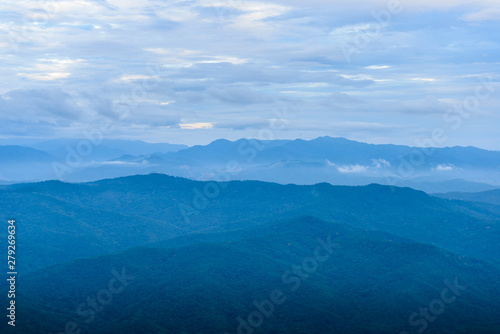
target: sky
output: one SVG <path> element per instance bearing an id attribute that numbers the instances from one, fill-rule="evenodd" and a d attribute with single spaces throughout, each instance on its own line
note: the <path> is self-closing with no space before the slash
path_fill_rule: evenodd
<path id="1" fill-rule="evenodd" d="M 500 33 L 500 1 L 494 0 L 392 0 L 352 1 L 330 0 L 275 0 L 265 1 L 221 0 L 163 1 L 135 0 L 57 1 L 5 0 L 0 3 L 0 138 L 20 140 L 28 138 L 82 138 L 92 136 L 194 145 L 208 143 L 219 138 L 312 139 L 321 136 L 341 137 L 371 143 L 389 143 L 416 146 L 473 146 L 500 151 Z"/>

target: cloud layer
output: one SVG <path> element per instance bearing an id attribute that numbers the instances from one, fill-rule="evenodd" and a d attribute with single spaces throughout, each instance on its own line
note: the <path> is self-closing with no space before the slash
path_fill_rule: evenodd
<path id="1" fill-rule="evenodd" d="M 500 3 L 494 0 L 468 1 L 363 1 L 348 3 L 338 0 L 274 0 L 265 2 L 232 0 L 155 1 L 151 0 L 61 1 L 7 0 L 0 3 L 0 66 L 3 79 L 0 88 L 0 121 L 5 129 L 2 136 L 39 137 L 67 136 L 78 137 L 84 127 L 93 127 L 99 118 L 110 118 L 117 124 L 110 137 L 193 144 L 204 143 L 219 138 L 258 137 L 263 129 L 270 129 L 274 138 L 311 138 L 323 135 L 340 136 L 375 143 L 392 143 L 414 145 L 429 139 L 439 146 L 468 145 L 500 149 L 497 130 L 499 99 Z M 286 118 L 285 127 L 273 128 L 270 124 L 278 118 Z M 433 131 L 442 129 L 447 140 L 433 140 Z"/>

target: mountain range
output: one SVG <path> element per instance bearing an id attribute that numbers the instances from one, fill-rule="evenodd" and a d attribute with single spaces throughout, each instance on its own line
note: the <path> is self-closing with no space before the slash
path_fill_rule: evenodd
<path id="1" fill-rule="evenodd" d="M 369 230 L 378 230 L 432 244 L 467 255 L 493 260 L 500 256 L 500 247 L 493 236 L 498 236 L 500 227 L 497 222 L 500 214 L 497 206 L 488 206 L 483 203 L 452 201 L 430 196 L 423 192 L 412 189 L 377 185 L 359 186 L 334 186 L 324 183 L 309 186 L 285 185 L 255 181 L 233 181 L 222 183 L 210 181 L 196 181 L 159 174 L 136 176 L 78 184 L 72 184 L 55 181 L 7 186 L 0 190 L 0 202 L 4 212 L 30 222 L 20 233 L 21 248 L 28 258 L 43 256 L 36 261 L 26 261 L 24 265 L 36 268 L 80 257 L 99 255 L 111 251 L 117 251 L 147 243 L 192 233 L 221 231 L 251 226 L 276 219 L 308 215 Z M 468 243 L 471 237 L 482 239 L 480 243 Z M 10 218 L 2 213 L 0 217 L 6 220 Z"/>
<path id="2" fill-rule="evenodd" d="M 500 205 L 486 201 L 439 198 L 413 189 L 372 184 L 365 186 L 336 186 L 326 183 L 311 185 L 286 185 L 256 181 L 197 181 L 160 174 L 150 174 L 76 184 L 54 181 L 5 185 L 0 188 L 1 220 L 15 218 L 19 277 L 18 306 L 18 327 L 4 332 L 41 333 L 79 332 L 94 333 L 353 333 L 484 333 L 497 333 L 500 329 L 500 261 Z M 7 249 L 7 234 L 2 234 L 0 244 Z M 1 282 L 0 289 L 8 291 L 7 282 Z"/>
<path id="3" fill-rule="evenodd" d="M 500 328 L 499 287 L 496 279 L 500 273 L 498 268 L 488 263 L 450 253 L 438 248 L 395 237 L 389 234 L 370 232 L 309 217 L 300 217 L 245 230 L 205 236 L 200 240 L 184 239 L 144 248 L 134 248 L 118 254 L 74 261 L 33 272 L 23 278 L 20 330 L 24 333 L 61 332 L 68 327 L 90 333 L 243 333 L 254 331 L 264 333 L 395 333 L 416 332 L 428 329 L 428 333 L 496 333 Z M 124 279 L 115 295 L 109 293 L 110 282 L 118 277 Z M 419 310 L 425 305 L 432 323 Z M 322 262 L 313 259 L 316 250 Z M 322 246 L 319 241 L 335 244 Z M 436 311 L 437 318 L 429 308 Z"/>
<path id="4" fill-rule="evenodd" d="M 190 147 L 167 144 L 153 144 L 137 141 L 113 140 L 101 140 L 98 144 L 87 140 L 54 140 L 47 142 L 30 144 L 26 147 L 0 146 L 0 180 L 4 183 L 27 182 L 57 179 L 70 182 L 85 182 L 140 174 L 161 173 L 198 180 L 256 180 L 289 184 L 313 184 L 325 181 L 335 185 L 366 185 L 372 183 L 410 187 L 432 193 L 457 192 L 476 192 L 497 189 L 500 185 L 500 152 L 484 150 L 472 147 L 423 148 L 395 145 L 376 145 L 357 142 L 341 138 L 321 137 L 313 140 L 282 140 L 262 141 L 254 139 L 242 139 L 235 141 L 217 140 L 209 144 Z M 28 165 L 20 161 L 32 161 Z"/>

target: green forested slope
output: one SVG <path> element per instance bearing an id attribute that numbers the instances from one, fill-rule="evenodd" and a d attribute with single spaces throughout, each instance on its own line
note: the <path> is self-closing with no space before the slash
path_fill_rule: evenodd
<path id="1" fill-rule="evenodd" d="M 23 277 L 18 330 L 24 333 L 60 332 L 70 320 L 86 333 L 236 333 L 240 324 L 237 317 L 242 317 L 247 325 L 260 323 L 258 315 L 253 321 L 247 317 L 253 312 L 270 313 L 271 307 L 260 311 L 255 305 L 271 299 L 272 292 L 279 289 L 283 294 L 269 317 L 263 317 L 262 325 L 254 329 L 256 333 L 398 333 L 403 330 L 413 333 L 427 325 L 426 333 L 497 333 L 500 329 L 500 303 L 499 268 L 484 262 L 456 255 L 432 246 L 416 243 L 383 233 L 373 232 L 307 217 L 268 224 L 246 231 L 227 233 L 222 237 L 214 235 L 190 242 L 185 239 L 177 243 L 190 245 L 168 248 L 135 248 L 119 254 L 75 261 L 40 270 Z M 109 304 L 96 304 L 100 311 L 89 321 L 93 312 L 86 299 L 108 289 L 113 269 L 133 277 L 120 293 L 114 294 Z M 454 301 L 444 304 L 444 309 L 430 322 L 418 313 L 420 307 L 427 307 L 440 298 Z M 456 295 L 448 288 L 443 297 L 442 291 L 456 281 Z M 418 312 L 411 324 L 408 319 L 414 312 Z M 81 316 L 75 311 L 83 303 L 80 312 L 86 312 Z"/>

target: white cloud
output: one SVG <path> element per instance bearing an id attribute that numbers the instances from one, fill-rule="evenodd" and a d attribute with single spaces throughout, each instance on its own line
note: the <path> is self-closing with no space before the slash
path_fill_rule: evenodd
<path id="1" fill-rule="evenodd" d="M 367 66 L 364 68 L 369 69 L 375 69 L 373 70 L 382 69 L 386 69 L 391 67 L 392 66 L 382 65 L 370 65 L 372 66 Z"/>
<path id="2" fill-rule="evenodd" d="M 469 0 L 443 0 L 439 1 L 431 0 L 407 1 L 402 0 L 393 2 L 385 0 L 362 0 L 347 2 L 344 0 L 310 0 L 306 3 L 302 0 L 273 0 L 276 2 L 281 2 L 290 5 L 294 5 L 304 7 L 314 7 L 323 9 L 328 7 L 335 8 L 341 7 L 346 11 L 361 10 L 369 12 L 375 8 L 386 9 L 389 3 L 396 3 L 400 2 L 404 11 L 413 12 L 418 12 L 434 10 L 441 10 L 474 4 L 475 6 L 491 8 L 498 8 L 499 4 L 497 0 L 477 0 L 473 2 Z"/>
<path id="3" fill-rule="evenodd" d="M 54 72 L 52 73 L 18 73 L 18 76 L 37 81 L 50 81 L 68 78 L 71 74 L 72 73 L 64 72 Z"/>
<path id="4" fill-rule="evenodd" d="M 209 60 L 203 60 L 198 62 L 203 63 L 224 63 L 239 64 L 243 64 L 248 62 L 248 59 L 241 59 L 236 57 L 218 56 L 208 56 Z"/>
<path id="5" fill-rule="evenodd" d="M 21 72 L 17 73 L 18 76 L 32 80 L 39 81 L 50 81 L 62 79 L 66 79 L 72 75 L 71 71 L 81 64 L 86 61 L 82 59 L 74 59 L 64 58 L 60 59 L 54 58 L 40 58 L 36 64 L 32 67 L 28 67 L 24 68 L 31 73 L 25 72 Z"/>
<path id="6" fill-rule="evenodd" d="M 119 78 L 119 81 L 126 82 L 130 82 L 140 80 L 146 80 L 151 78 L 153 77 L 146 75 L 138 74 L 136 75 L 125 75 Z"/>
<path id="7" fill-rule="evenodd" d="M 373 80 L 373 77 L 370 76 L 365 74 L 356 74 L 354 75 L 340 74 L 341 77 L 344 78 L 351 80 L 360 81 L 369 80 Z"/>
<path id="8" fill-rule="evenodd" d="M 172 55 L 179 56 L 190 56 L 197 55 L 201 53 L 201 51 L 191 50 L 184 49 L 184 50 L 175 48 L 169 49 L 158 47 L 156 48 L 145 48 L 145 50 L 154 53 L 162 55 L 167 55 L 174 56 Z"/>
<path id="9" fill-rule="evenodd" d="M 213 128 L 213 124 L 211 123 L 183 123 L 178 125 L 181 127 L 179 128 L 184 129 L 192 130 L 195 129 L 209 129 Z"/>
<path id="10" fill-rule="evenodd" d="M 494 9 L 487 9 L 466 15 L 462 18 L 466 21 L 477 22 L 481 21 L 500 20 L 500 9 Z"/>
<path id="11" fill-rule="evenodd" d="M 356 35 L 365 33 L 368 31 L 373 31 L 380 27 L 379 26 L 376 22 L 367 22 L 365 23 L 360 23 L 352 25 L 347 25 L 336 28 L 332 31 L 331 30 L 330 35 L 338 36 L 342 37 L 346 37 L 346 35 Z"/>
<path id="12" fill-rule="evenodd" d="M 430 82 L 434 82 L 437 80 L 433 78 L 422 78 L 418 77 L 416 78 L 411 78 L 412 81 L 417 81 Z"/>
<path id="13" fill-rule="evenodd" d="M 221 63 L 242 64 L 247 63 L 250 59 L 241 58 L 233 56 L 221 55 L 215 55 L 205 54 L 201 51 L 191 50 L 167 49 L 159 47 L 155 48 L 145 48 L 144 50 L 152 53 L 168 57 L 169 58 L 164 58 L 164 61 L 170 63 L 179 63 L 189 67 L 195 64 L 214 64 Z"/>
<path id="14" fill-rule="evenodd" d="M 367 171 L 369 167 L 368 166 L 364 166 L 357 164 L 355 165 L 349 165 L 341 166 L 337 167 L 337 170 L 342 173 L 362 173 Z"/>
<path id="15" fill-rule="evenodd" d="M 326 160 L 327 165 L 335 167 L 340 173 L 349 174 L 359 173 L 363 173 L 369 171 L 370 167 L 371 166 L 366 166 L 358 164 L 346 165 L 342 165 L 340 166 L 336 164 L 331 162 L 327 159 Z M 376 168 L 386 167 L 390 167 L 391 164 L 387 161 L 383 159 L 372 159 L 372 165 Z"/>
<path id="16" fill-rule="evenodd" d="M 391 165 L 392 164 L 384 159 L 372 159 L 372 163 L 375 167 L 376 168 L 386 167 L 390 167 Z"/>
<path id="17" fill-rule="evenodd" d="M 438 171 L 450 171 L 454 170 L 454 169 L 453 165 L 441 164 L 436 167 L 437 172 Z"/>
<path id="18" fill-rule="evenodd" d="M 118 161 L 107 161 L 98 163 L 97 165 L 144 165 L 148 163 L 146 160 L 145 160 L 141 162 L 120 161 L 116 160 Z"/>

